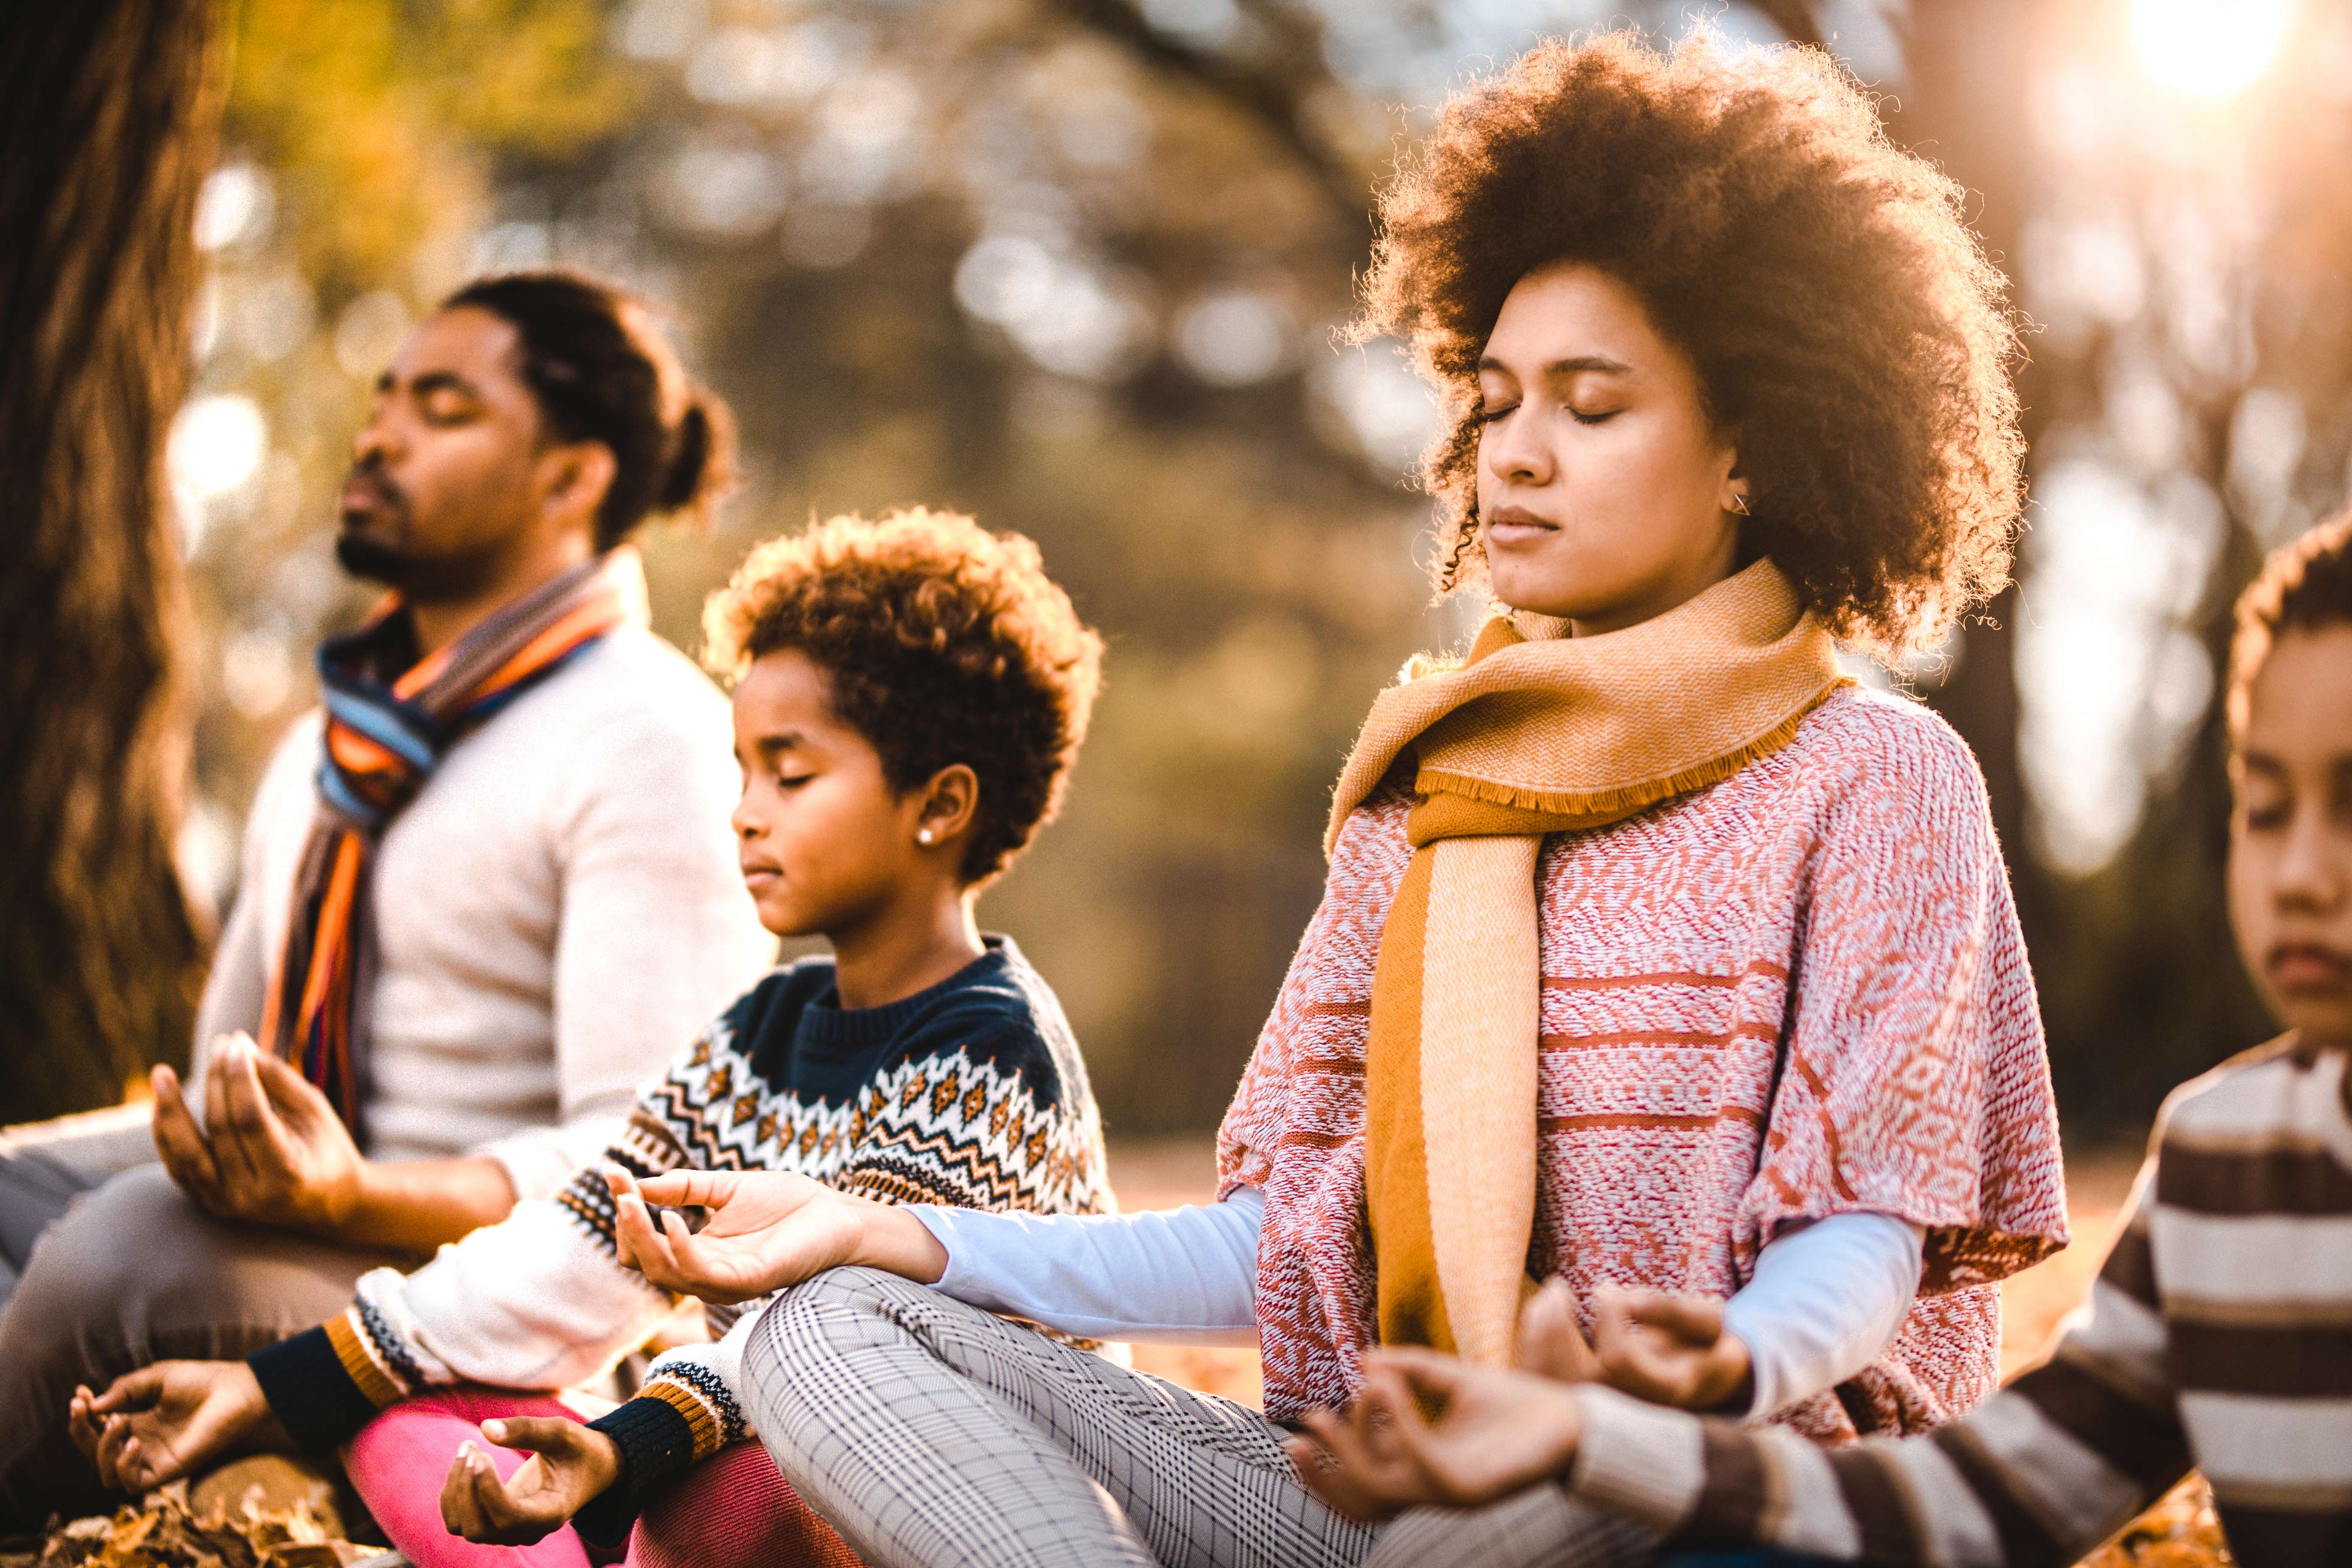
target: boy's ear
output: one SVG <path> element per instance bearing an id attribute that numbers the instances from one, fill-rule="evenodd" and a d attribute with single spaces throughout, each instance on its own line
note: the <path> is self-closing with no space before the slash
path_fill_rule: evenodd
<path id="1" fill-rule="evenodd" d="M 940 771 L 924 788 L 923 804 L 916 823 L 919 841 L 929 844 L 948 843 L 961 836 L 973 823 L 979 802 L 979 784 L 975 772 L 967 764 L 957 763 Z"/>

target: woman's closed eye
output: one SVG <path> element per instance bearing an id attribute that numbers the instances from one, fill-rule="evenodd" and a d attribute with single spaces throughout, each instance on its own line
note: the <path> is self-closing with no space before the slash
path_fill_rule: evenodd
<path id="1" fill-rule="evenodd" d="M 811 782 L 816 775 L 813 771 L 794 775 L 778 773 L 775 780 L 778 787 L 788 789 L 794 788 Z"/>
<path id="2" fill-rule="evenodd" d="M 1518 405 L 1513 404 L 1496 407 L 1483 407 L 1474 416 L 1474 422 L 1481 426 L 1491 425 L 1517 411 Z"/>
<path id="3" fill-rule="evenodd" d="M 1588 426 L 1596 426 L 1606 422 L 1623 411 L 1621 407 L 1589 412 L 1569 405 L 1567 411 L 1578 423 Z"/>

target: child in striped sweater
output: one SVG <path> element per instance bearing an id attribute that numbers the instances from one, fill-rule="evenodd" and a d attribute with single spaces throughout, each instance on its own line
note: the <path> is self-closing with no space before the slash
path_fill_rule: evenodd
<path id="1" fill-rule="evenodd" d="M 2070 1563 L 2109 1536 L 2195 1467 L 2205 1474 L 2236 1559 L 2289 1568 L 2352 1563 L 2352 510 L 2278 552 L 2241 601 L 2228 699 L 2235 787 L 2229 897 L 2242 955 L 2290 1033 L 2179 1088 L 2163 1108 L 2121 1233 L 2083 1310 L 2045 1360 L 1972 1414 L 1929 1435 L 1821 1449 L 1785 1431 L 1701 1417 L 1518 1371 L 1485 1370 L 1422 1352 L 1381 1352 L 1364 1398 L 1344 1415 L 1315 1412 L 1292 1453 L 1314 1489 L 1347 1513 L 1375 1518 L 1420 1503 L 1467 1505 L 1550 1486 L 1654 1527 L 1678 1544 L 1761 1543 L 1806 1559 L 1966 1567 Z M 1685 1299 L 1617 1300 L 1601 1312 L 1600 1340 L 1663 1334 L 1717 1309 Z M 1553 1304 L 1529 1315 L 1553 1338 L 1575 1332 L 1575 1319 Z"/>
<path id="2" fill-rule="evenodd" d="M 1053 994 L 1008 940 L 977 933 L 973 900 L 1053 813 L 1092 707 L 1101 648 L 1024 539 L 988 534 L 966 518 L 917 510 L 870 522 L 844 518 L 759 548 L 705 612 L 711 666 L 734 678 L 735 747 L 744 785 L 733 819 L 743 878 L 765 925 L 780 934 L 825 936 L 834 952 L 778 969 L 732 1005 L 642 1098 L 602 1172 L 585 1170 L 552 1201 L 522 1204 L 412 1273 L 373 1271 L 342 1316 L 239 1363 L 163 1363 L 73 1400 L 73 1432 L 111 1485 L 152 1487 L 240 1444 L 345 1451 L 353 1483 L 394 1544 L 423 1568 L 524 1555 L 538 1568 L 585 1568 L 583 1542 L 616 1545 L 646 1508 L 630 1552 L 634 1563 L 855 1560 L 784 1485 L 755 1443 L 733 1386 L 741 1338 L 760 1303 L 709 1318 L 719 1338 L 662 1354 L 636 1398 L 584 1425 L 543 1393 L 594 1377 L 654 1331 L 680 1304 L 630 1267 L 614 1242 L 614 1187 L 666 1172 L 765 1170 L 804 1175 L 859 1200 L 1081 1215 L 1110 1209 L 1099 1123 L 1080 1056 Z"/>

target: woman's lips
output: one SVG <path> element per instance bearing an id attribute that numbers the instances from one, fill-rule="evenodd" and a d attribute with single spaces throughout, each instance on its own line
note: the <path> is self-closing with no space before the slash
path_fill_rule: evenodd
<path id="1" fill-rule="evenodd" d="M 2284 992 L 2335 992 L 2352 986 L 2352 956 L 2317 943 L 2283 943 L 2272 949 L 2265 964 L 2273 982 Z"/>
<path id="2" fill-rule="evenodd" d="M 782 874 L 779 868 L 762 865 L 747 865 L 740 868 L 742 879 L 747 889 L 756 893 L 780 880 Z"/>
<path id="3" fill-rule="evenodd" d="M 1505 546 L 1538 541 L 1559 532 L 1559 525 L 1522 509 L 1508 507 L 1496 510 L 1485 521 L 1488 543 Z"/>

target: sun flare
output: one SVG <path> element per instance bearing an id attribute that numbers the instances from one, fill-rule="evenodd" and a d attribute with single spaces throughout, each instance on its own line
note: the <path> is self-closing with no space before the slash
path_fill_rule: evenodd
<path id="1" fill-rule="evenodd" d="M 2130 26 L 2140 59 L 2150 75 L 2167 87 L 2189 95 L 2212 98 L 2232 93 L 2251 84 L 2277 56 L 2294 10 L 2294 0 L 2133 0 Z"/>

